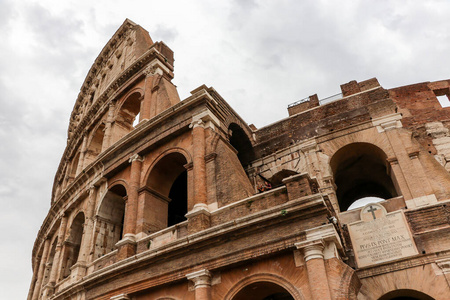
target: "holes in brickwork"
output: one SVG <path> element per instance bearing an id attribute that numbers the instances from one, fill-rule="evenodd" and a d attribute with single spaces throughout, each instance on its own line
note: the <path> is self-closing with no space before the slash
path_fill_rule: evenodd
<path id="1" fill-rule="evenodd" d="M 387 199 L 398 196 L 398 194 L 394 186 L 392 178 L 388 175 L 386 167 L 386 155 L 380 148 L 368 143 L 353 143 L 342 148 L 335 153 L 331 160 L 331 166 L 334 176 L 335 183 L 337 187 L 336 194 L 338 199 L 340 211 L 345 211 L 349 209 L 354 202 L 363 198 L 370 197 L 375 197 L 383 199 Z"/>

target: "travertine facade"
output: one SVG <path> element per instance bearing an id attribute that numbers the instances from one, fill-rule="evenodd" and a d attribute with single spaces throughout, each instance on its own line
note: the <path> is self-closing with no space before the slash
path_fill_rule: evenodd
<path id="1" fill-rule="evenodd" d="M 450 108 L 442 108 L 435 96 L 449 95 L 450 80 L 423 83 L 386 90 L 374 79 L 341 85 L 342 95 L 326 104 L 315 95 L 288 107 L 289 117 L 260 129 L 247 125 L 213 88 L 200 86 L 181 102 L 173 83 L 173 52 L 162 42 L 154 43 L 144 29 L 127 19 L 98 56 L 83 84 L 70 119 L 67 145 L 55 178 L 50 210 L 38 234 L 33 251 L 33 276 L 28 299 L 126 299 L 191 300 L 222 299 L 228 300 L 335 299 L 450 299 Z M 370 196 L 385 200 L 349 210 L 354 201 Z M 257 187 L 269 181 L 272 187 L 260 193 Z"/>

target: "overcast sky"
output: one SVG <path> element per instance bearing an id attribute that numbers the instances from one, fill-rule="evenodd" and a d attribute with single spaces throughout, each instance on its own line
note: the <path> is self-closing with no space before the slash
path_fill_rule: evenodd
<path id="1" fill-rule="evenodd" d="M 261 127 L 287 116 L 287 105 L 315 93 L 324 98 L 340 92 L 340 85 L 351 80 L 361 81 L 374 77 L 386 88 L 450 78 L 450 30 L 449 25 L 450 1 L 358 1 L 354 0 L 268 1 L 112 1 L 0 0 L 0 193 L 1 209 L 0 228 L 3 235 L 0 241 L 0 299 L 26 299 L 31 278 L 31 252 L 36 235 L 49 209 L 51 189 L 55 173 L 66 143 L 68 120 L 82 83 L 90 67 L 103 47 L 127 17 L 148 30 L 154 41 L 164 41 L 175 53 L 175 83 L 183 100 L 190 91 L 203 84 L 214 87 L 248 123 Z"/>

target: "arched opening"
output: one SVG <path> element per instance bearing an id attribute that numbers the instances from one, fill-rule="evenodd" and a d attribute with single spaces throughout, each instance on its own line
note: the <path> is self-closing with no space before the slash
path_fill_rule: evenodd
<path id="1" fill-rule="evenodd" d="M 241 164 L 244 168 L 248 166 L 253 159 L 254 161 L 254 153 L 252 145 L 248 137 L 242 128 L 238 125 L 232 122 L 229 126 L 230 144 L 238 151 L 237 155 L 239 160 Z"/>
<path id="2" fill-rule="evenodd" d="M 399 290 L 392 291 L 386 294 L 379 298 L 379 300 L 433 300 L 435 299 L 419 291 L 408 289 L 401 289 Z"/>
<path id="3" fill-rule="evenodd" d="M 237 293 L 231 300 L 246 300 L 250 299 L 255 300 L 294 300 L 293 296 L 284 288 L 274 283 L 268 282 L 256 282 L 246 286 Z"/>
<path id="4" fill-rule="evenodd" d="M 67 239 L 64 244 L 65 246 L 65 251 L 63 261 L 63 265 L 62 276 L 66 277 L 70 275 L 70 268 L 77 262 L 80 250 L 81 243 L 83 232 L 83 228 L 85 220 L 85 216 L 83 212 L 79 212 L 72 222 L 70 229 L 69 237 Z"/>
<path id="5" fill-rule="evenodd" d="M 356 201 L 362 198 L 369 197 L 377 197 L 383 199 L 387 199 L 398 196 L 396 189 L 386 167 L 386 155 L 380 148 L 368 143 L 353 143 L 342 148 L 335 153 L 331 160 L 331 166 L 337 188 L 336 192 L 339 204 L 340 211 L 345 211 Z"/>
<path id="6" fill-rule="evenodd" d="M 78 167 L 79 163 L 80 153 L 81 152 L 77 151 L 70 164 L 69 175 L 70 176 L 67 179 L 69 185 L 74 179 L 78 173 Z"/>
<path id="7" fill-rule="evenodd" d="M 134 129 L 135 120 L 138 116 L 140 112 L 141 106 L 141 95 L 139 92 L 135 92 L 128 96 L 128 97 L 123 103 L 117 113 L 114 125 L 114 141 L 118 140 Z"/>
<path id="8" fill-rule="evenodd" d="M 86 166 L 88 165 L 95 160 L 97 156 L 101 153 L 103 143 L 105 126 L 106 125 L 102 124 L 98 126 L 92 137 L 89 145 L 86 152 L 85 157 L 85 161 L 84 165 Z"/>
<path id="9" fill-rule="evenodd" d="M 178 152 L 174 152 L 165 156 L 158 161 L 152 169 L 147 180 L 147 186 L 152 192 L 147 195 L 146 207 L 149 209 L 155 209 L 159 212 L 158 215 L 152 215 L 153 220 L 148 220 L 150 231 L 160 230 L 168 226 L 174 225 L 186 220 L 185 215 L 188 209 L 187 204 L 187 172 L 184 166 L 187 162 L 185 156 Z"/>
<path id="10" fill-rule="evenodd" d="M 289 170 L 284 169 L 274 174 L 269 180 L 272 185 L 273 188 L 283 185 L 283 179 L 298 174 L 297 172 L 290 170 Z"/>
<path id="11" fill-rule="evenodd" d="M 119 184 L 120 185 L 115 185 L 108 190 L 103 199 L 99 208 L 96 218 L 95 247 L 94 257 L 97 258 L 110 252 L 115 249 L 115 245 L 122 237 L 124 217 L 125 207 L 125 201 L 124 199 L 127 195 L 125 187 Z"/>
<path id="12" fill-rule="evenodd" d="M 49 282 L 51 273 L 53 267 L 56 267 L 56 264 L 54 264 L 54 257 L 56 252 L 56 248 L 58 243 L 58 237 L 57 239 L 56 237 L 51 246 L 47 261 L 46 260 L 44 275 L 42 283 L 42 287 L 43 286 Z"/>

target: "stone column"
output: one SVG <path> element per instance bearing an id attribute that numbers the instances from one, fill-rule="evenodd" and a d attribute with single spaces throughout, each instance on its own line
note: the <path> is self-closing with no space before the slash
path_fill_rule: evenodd
<path id="1" fill-rule="evenodd" d="M 114 122 L 115 101 L 112 101 L 109 105 L 108 113 L 105 126 L 105 131 L 103 140 L 102 145 L 102 152 L 106 150 L 111 144 L 112 129 L 112 125 Z"/>
<path id="2" fill-rule="evenodd" d="M 85 131 L 84 135 L 80 151 L 80 153 L 76 174 L 77 175 L 83 170 L 85 166 L 84 161 L 85 155 L 87 151 L 87 134 Z"/>
<path id="3" fill-rule="evenodd" d="M 44 247 L 43 251 L 38 268 L 38 269 L 34 271 L 37 273 L 37 278 L 31 300 L 32 299 L 34 300 L 39 298 L 39 296 L 41 289 L 42 281 L 44 273 L 46 261 L 47 259 L 50 246 L 50 239 L 47 237 L 44 243 Z"/>
<path id="4" fill-rule="evenodd" d="M 317 241 L 315 242 L 306 244 L 306 245 L 300 243 L 296 244 L 297 248 L 303 250 L 304 258 L 308 275 L 308 279 L 311 292 L 311 294 L 314 300 L 331 300 L 331 296 L 328 281 L 324 260 L 324 256 L 323 252 L 324 248 L 324 241 Z"/>
<path id="5" fill-rule="evenodd" d="M 194 192 L 194 197 L 195 205 L 206 205 L 207 201 L 206 173 L 205 150 L 205 124 L 202 120 L 198 120 L 190 125 L 194 128 L 192 129 L 193 159 L 193 170 L 195 191 Z"/>
<path id="6" fill-rule="evenodd" d="M 153 89 L 153 84 L 155 73 L 153 69 L 154 68 L 148 67 L 148 68 L 144 70 L 144 75 L 146 76 L 145 80 L 144 89 L 144 96 L 142 102 L 141 100 L 140 121 L 147 120 L 151 118 L 151 111 L 153 94 L 154 90 Z"/>
<path id="7" fill-rule="evenodd" d="M 195 295 L 195 300 L 211 300 L 211 275 L 209 271 L 204 269 L 203 270 L 197 271 L 186 275 L 187 279 L 193 282 L 194 283 Z"/>
<path id="8" fill-rule="evenodd" d="M 123 233 L 124 238 L 116 244 L 119 249 L 118 258 L 123 259 L 131 256 L 135 254 L 135 240 L 136 228 L 138 209 L 138 193 L 140 182 L 140 177 L 143 158 L 136 154 L 130 158 L 131 168 L 130 172 L 129 189 L 126 202 L 124 222 Z"/>
<path id="9" fill-rule="evenodd" d="M 61 270 L 62 262 L 63 264 L 61 255 L 63 242 L 65 236 L 65 232 L 67 224 L 67 214 L 62 214 L 60 226 L 58 233 L 58 239 L 53 260 L 52 267 L 50 272 L 49 281 L 46 287 L 46 291 L 45 292 L 47 296 L 53 293 L 53 288 L 56 282 L 59 277 Z"/>
<path id="10" fill-rule="evenodd" d="M 194 193 L 194 203 L 193 208 L 185 215 L 188 219 L 188 235 L 205 229 L 210 226 L 210 214 L 207 203 L 207 192 L 206 169 L 206 163 L 205 159 L 206 149 L 206 129 L 215 131 L 215 126 L 220 126 L 220 121 L 207 109 L 193 116 L 190 126 L 192 129 L 193 169 L 192 171 L 194 179 L 193 181 Z"/>
<path id="11" fill-rule="evenodd" d="M 191 122 L 192 134 L 193 158 L 193 171 L 192 171 L 194 179 L 194 204 L 193 209 L 186 214 L 189 221 L 188 226 L 188 234 L 191 234 L 207 228 L 210 226 L 210 213 L 208 209 L 207 202 L 206 170 L 205 153 L 205 123 L 200 119 Z"/>

